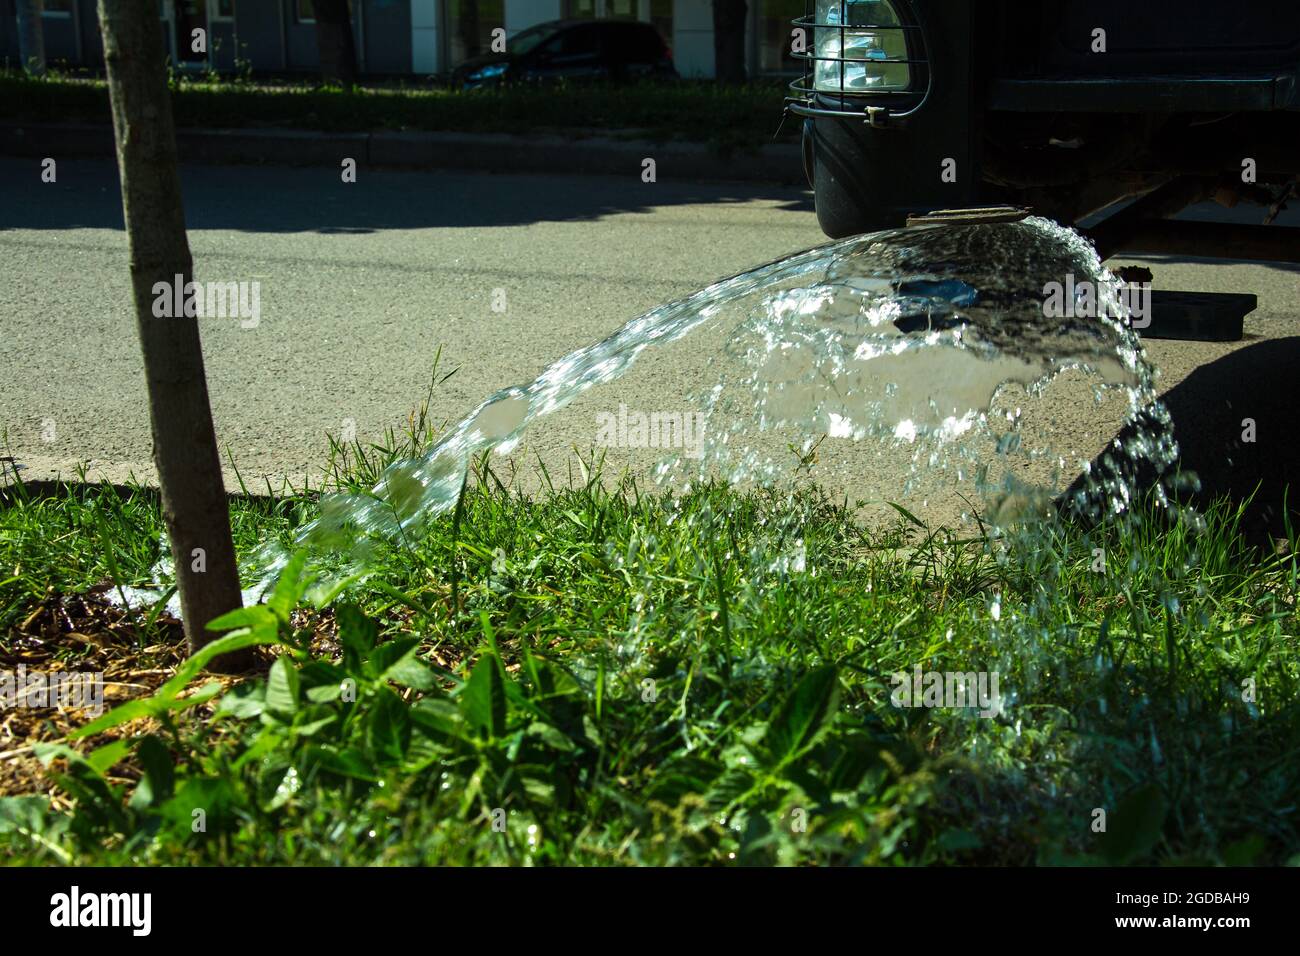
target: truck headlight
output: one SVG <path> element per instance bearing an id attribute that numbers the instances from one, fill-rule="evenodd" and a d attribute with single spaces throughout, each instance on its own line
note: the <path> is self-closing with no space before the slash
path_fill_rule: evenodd
<path id="1" fill-rule="evenodd" d="M 911 80 L 910 68 L 906 62 L 889 62 L 909 59 L 906 33 L 892 3 L 887 0 L 816 0 L 816 23 L 829 25 L 815 29 L 815 89 L 822 92 L 860 92 L 904 90 L 909 88 Z"/>

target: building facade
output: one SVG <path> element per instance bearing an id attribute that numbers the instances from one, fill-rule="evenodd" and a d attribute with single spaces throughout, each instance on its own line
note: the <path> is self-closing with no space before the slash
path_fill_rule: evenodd
<path id="1" fill-rule="evenodd" d="M 488 49 L 495 29 L 504 29 L 508 37 L 534 24 L 569 17 L 627 18 L 652 22 L 669 42 L 682 77 L 711 78 L 714 69 L 712 0 L 352 0 L 353 26 L 359 69 L 363 74 L 432 76 L 447 72 L 461 60 Z M 312 0 L 158 0 L 167 47 L 174 62 L 198 68 L 259 73 L 313 72 L 318 68 Z M 43 23 L 48 64 L 98 68 L 103 62 L 94 0 L 44 0 Z M 804 13 L 804 0 L 749 0 L 745 44 L 750 76 L 775 75 L 799 72 L 789 54 L 792 18 Z M 0 0 L 0 60 L 16 67 L 18 58 L 15 0 Z M 205 30 L 206 51 L 194 51 L 191 38 L 195 29 Z"/>

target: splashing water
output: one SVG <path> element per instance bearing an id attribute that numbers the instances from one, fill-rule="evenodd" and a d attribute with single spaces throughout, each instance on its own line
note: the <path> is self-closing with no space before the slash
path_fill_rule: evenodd
<path id="1" fill-rule="evenodd" d="M 1124 511 L 1133 495 L 1125 464 L 1144 463 L 1162 471 L 1177 455 L 1167 415 L 1156 400 L 1154 375 L 1125 319 L 1118 286 L 1082 236 L 1039 217 L 1012 223 L 932 225 L 869 234 L 818 247 L 731 277 L 635 318 L 608 338 L 565 355 L 527 384 L 501 389 L 464 418 L 422 456 L 392 463 L 368 494 L 337 494 L 323 499 L 320 517 L 300 532 L 295 545 L 357 573 L 379 542 L 418 535 L 423 522 L 454 507 L 472 461 L 485 452 L 519 459 L 525 449 L 553 470 L 583 444 L 625 457 L 627 466 L 647 468 L 664 486 L 683 489 L 712 476 L 737 485 L 769 485 L 793 478 L 815 458 L 815 479 L 870 515 L 898 501 L 947 521 L 969 519 L 972 506 L 995 524 L 1016 521 L 1058 495 L 1083 470 L 1086 480 L 1071 492 L 1074 506 L 1095 515 Z M 1049 317 L 1044 306 L 1044 286 L 1068 281 L 1096 289 L 1099 316 Z M 288 550 L 268 543 L 255 558 L 270 581 L 287 561 Z M 1087 477 L 1088 462 L 1099 455 L 1106 467 Z M 1089 403 L 1098 409 L 1088 417 L 1072 413 Z M 598 421 L 609 430 L 597 443 Z"/>

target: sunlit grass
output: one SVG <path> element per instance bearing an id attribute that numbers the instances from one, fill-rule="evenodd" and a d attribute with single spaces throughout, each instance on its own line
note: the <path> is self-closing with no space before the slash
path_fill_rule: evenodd
<path id="1" fill-rule="evenodd" d="M 116 817 L 101 805 L 45 821 L 46 838 L 77 858 L 99 862 L 550 862 L 579 863 L 1284 862 L 1300 851 L 1295 795 L 1300 788 L 1296 560 L 1245 551 L 1233 505 L 1211 507 L 1200 530 L 1158 511 L 1102 530 L 1062 525 L 1036 531 L 1033 544 L 953 537 L 909 524 L 868 532 L 811 486 L 789 496 L 705 487 L 678 501 L 646 493 L 630 481 L 590 482 L 527 501 L 486 480 L 471 484 L 459 515 L 435 518 L 419 542 L 379 551 L 373 575 L 350 594 L 381 640 L 432 668 L 433 682 L 408 676 L 401 697 L 377 684 L 341 715 L 319 702 L 276 724 L 227 716 L 193 721 L 169 747 L 178 770 L 171 801 Z M 128 583 L 147 583 L 161 532 L 155 496 L 142 489 L 85 488 L 42 499 L 11 493 L 0 508 L 0 613 L 7 632 L 49 591 L 73 592 L 116 575 Z M 924 671 L 997 671 L 1005 712 L 891 707 L 894 674 Z M 236 545 L 245 553 L 266 535 L 286 537 L 316 512 L 313 496 L 232 501 Z M 305 688 L 362 664 L 311 662 L 286 644 Z M 54 860 L 43 846 L 14 832 L 0 841 L 18 860 Z M 500 727 L 473 731 L 471 695 L 500 703 Z M 212 837 L 189 832 L 189 810 L 220 802 Z M 364 475 L 409 449 L 397 435 Z M 1112 837 L 1092 830 L 1097 809 L 1110 813 Z M 503 682 L 467 679 L 478 662 Z M 291 766 L 300 788 L 276 800 Z M 355 474 L 336 444 L 337 478 Z M 308 738 L 290 727 L 330 718 Z M 493 810 L 505 809 L 506 833 L 493 830 Z M 1155 819 L 1134 832 L 1116 820 Z M 239 755 L 259 746 L 264 756 L 251 765 Z M 93 800 L 122 801 L 130 787 Z"/>

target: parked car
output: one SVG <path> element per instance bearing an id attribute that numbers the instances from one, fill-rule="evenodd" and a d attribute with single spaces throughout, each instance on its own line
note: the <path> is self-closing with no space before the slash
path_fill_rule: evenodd
<path id="1" fill-rule="evenodd" d="M 464 90 L 518 82 L 576 81 L 599 79 L 622 81 L 643 78 L 673 78 L 677 76 L 669 46 L 652 24 L 642 22 L 615 20 L 561 20 L 539 24 L 522 31 L 506 42 L 506 52 L 475 57 L 458 65 L 451 76 L 453 86 Z"/>
<path id="2" fill-rule="evenodd" d="M 1296 231 L 1272 226 L 1224 226 L 1218 230 L 1167 218 L 1189 205 L 1212 197 L 1230 205 L 1242 201 L 1262 204 L 1266 221 L 1281 208 L 1300 174 L 1300 5 L 1294 0 L 1235 0 L 1231 5 L 1203 0 L 1044 0 L 1029 4 L 1014 0 L 809 0 L 805 16 L 793 22 L 806 38 L 806 74 L 792 85 L 787 108 L 802 116 L 805 165 L 822 230 L 834 238 L 903 224 L 910 213 L 994 204 L 1023 206 L 1070 225 L 1128 198 L 1140 197 L 1093 230 L 1106 251 L 1166 251 L 1193 254 L 1230 245 L 1235 257 L 1288 259 L 1300 257 Z"/>

